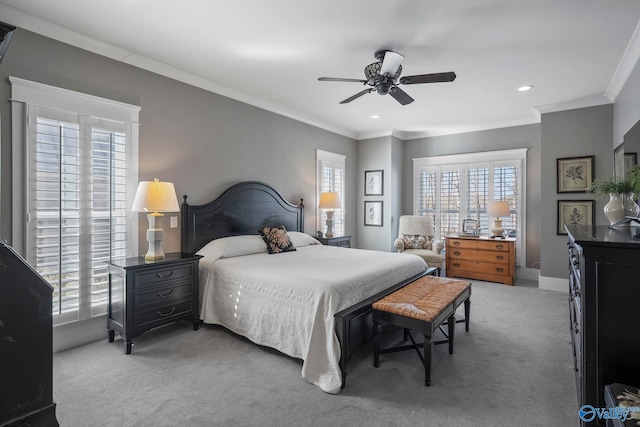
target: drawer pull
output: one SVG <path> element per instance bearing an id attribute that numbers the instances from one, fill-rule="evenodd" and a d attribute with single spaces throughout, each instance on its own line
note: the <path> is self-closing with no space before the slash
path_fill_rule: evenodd
<path id="1" fill-rule="evenodd" d="M 496 268 L 496 271 L 498 272 L 502 272 L 505 270 L 502 268 Z"/>
<path id="2" fill-rule="evenodd" d="M 459 251 L 455 251 L 454 254 L 454 255 L 459 256 L 460 254 L 460 252 Z"/>
<path id="3" fill-rule="evenodd" d="M 172 307 L 171 310 L 165 313 L 161 312 L 162 311 L 157 311 L 157 314 L 161 317 L 165 317 L 169 316 L 175 312 L 175 307 Z"/>
<path id="4" fill-rule="evenodd" d="M 505 246 L 501 244 L 497 244 L 496 247 L 496 248 L 501 249 Z"/>
<path id="5" fill-rule="evenodd" d="M 454 263 L 453 266 L 456 267 L 460 267 L 460 264 L 458 263 Z"/>
<path id="6" fill-rule="evenodd" d="M 458 246 L 459 246 L 460 242 L 459 241 L 455 241 L 454 240 L 453 245 Z"/>
<path id="7" fill-rule="evenodd" d="M 174 289 L 171 289 L 169 292 L 162 294 L 159 292 L 156 293 L 157 296 L 161 298 L 163 298 L 168 297 L 172 295 L 174 291 Z"/>
<path id="8" fill-rule="evenodd" d="M 174 270 L 172 270 L 168 275 L 164 275 L 160 273 L 158 273 L 155 275 L 159 278 L 164 279 L 170 278 L 174 273 Z"/>
<path id="9" fill-rule="evenodd" d="M 505 258 L 501 255 L 499 255 L 495 257 L 497 258 L 495 259 L 499 260 L 503 260 Z"/>

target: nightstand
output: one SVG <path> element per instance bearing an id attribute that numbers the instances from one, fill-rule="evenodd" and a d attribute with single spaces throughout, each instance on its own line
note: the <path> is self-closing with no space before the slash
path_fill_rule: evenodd
<path id="1" fill-rule="evenodd" d="M 153 328 L 186 318 L 193 322 L 193 331 L 198 330 L 199 324 L 199 260 L 201 256 L 189 256 L 178 253 L 168 253 L 162 261 L 148 262 L 142 257 L 116 259 L 107 264 L 109 279 L 109 296 L 107 318 L 108 340 L 113 343 L 116 330 L 125 342 L 125 354 L 131 354 L 132 339 Z"/>
<path id="2" fill-rule="evenodd" d="M 341 247 L 350 248 L 351 246 L 351 235 L 345 235 L 343 236 L 335 236 L 330 238 L 324 237 L 314 237 L 324 245 Z"/>

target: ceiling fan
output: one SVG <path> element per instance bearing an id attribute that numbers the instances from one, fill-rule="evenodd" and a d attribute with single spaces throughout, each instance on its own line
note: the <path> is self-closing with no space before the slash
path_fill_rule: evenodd
<path id="1" fill-rule="evenodd" d="M 366 85 L 372 86 L 340 102 L 340 104 L 346 104 L 362 96 L 371 92 L 376 91 L 381 95 L 389 94 L 401 104 L 406 106 L 415 100 L 397 86 L 400 84 L 405 85 L 428 83 L 447 82 L 455 81 L 456 75 L 454 72 L 448 72 L 416 75 L 400 77 L 402 70 L 401 62 L 404 56 L 396 52 L 389 50 L 377 50 L 374 55 L 377 61 L 365 67 L 364 72 L 366 79 L 335 78 L 331 77 L 321 77 L 317 79 L 321 81 L 352 82 L 362 83 Z"/>

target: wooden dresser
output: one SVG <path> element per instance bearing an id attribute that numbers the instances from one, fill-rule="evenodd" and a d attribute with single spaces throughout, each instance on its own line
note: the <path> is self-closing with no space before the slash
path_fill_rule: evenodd
<path id="1" fill-rule="evenodd" d="M 590 405 L 597 409 L 606 407 L 604 392 L 605 385 L 616 383 L 639 385 L 640 381 L 640 329 L 638 325 L 638 314 L 640 310 L 640 240 L 632 237 L 640 231 L 637 227 L 618 227 L 614 229 L 604 226 L 568 226 L 569 296 L 569 313 L 579 407 Z M 582 421 L 582 425 L 597 425 L 598 417 L 590 422 Z"/>
<path id="2" fill-rule="evenodd" d="M 480 237 L 464 237 L 452 236 L 446 238 L 446 276 L 451 277 L 459 277 L 502 283 L 513 286 L 515 275 L 515 239 L 503 239 L 499 240 Z"/>

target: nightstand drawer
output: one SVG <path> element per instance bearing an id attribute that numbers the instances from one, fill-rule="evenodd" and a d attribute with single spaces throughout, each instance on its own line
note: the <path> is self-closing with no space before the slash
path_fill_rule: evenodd
<path id="1" fill-rule="evenodd" d="M 143 308 L 150 305 L 164 304 L 175 301 L 183 300 L 187 297 L 190 297 L 192 293 L 192 286 L 190 282 L 184 282 L 173 286 L 158 288 L 143 292 L 136 292 L 134 295 L 134 308 Z"/>
<path id="2" fill-rule="evenodd" d="M 148 329 L 154 326 L 154 324 L 160 325 L 167 323 L 170 319 L 180 317 L 190 313 L 193 309 L 193 300 L 189 299 L 181 302 L 147 310 L 136 312 L 134 326 L 135 329 L 141 328 Z"/>
<path id="3" fill-rule="evenodd" d="M 136 272 L 134 280 L 135 285 L 135 289 L 139 289 L 151 286 L 159 287 L 182 279 L 190 280 L 193 276 L 193 263 L 177 266 L 169 266 L 151 271 Z"/>

